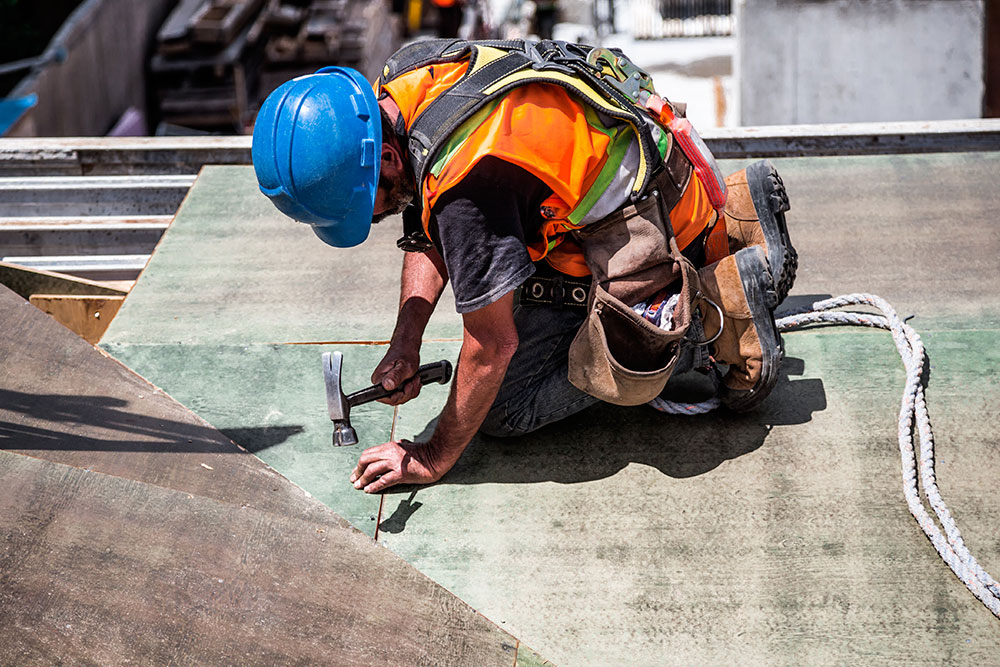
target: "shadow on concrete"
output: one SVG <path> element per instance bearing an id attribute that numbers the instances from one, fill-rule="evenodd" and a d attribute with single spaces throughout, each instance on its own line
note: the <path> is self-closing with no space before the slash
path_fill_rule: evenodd
<path id="1" fill-rule="evenodd" d="M 394 534 L 402 533 L 405 528 L 406 523 L 419 508 L 422 507 L 423 503 L 414 501 L 418 489 L 410 487 L 412 489 L 408 498 L 402 500 L 393 512 L 393 514 L 381 522 L 378 527 L 379 531 Z"/>
<path id="2" fill-rule="evenodd" d="M 163 418 L 134 411 L 126 400 L 105 396 L 85 396 L 54 394 L 37 394 L 0 389 L 0 449 L 15 450 L 57 450 L 200 453 L 241 453 L 212 427 Z M 302 425 L 221 430 L 223 434 L 252 453 L 278 444 L 303 431 Z"/>
<path id="3" fill-rule="evenodd" d="M 780 317 L 783 313 L 802 309 L 811 308 L 813 303 L 831 298 L 832 295 L 827 293 L 788 295 L 775 310 L 775 316 Z"/>
<path id="4" fill-rule="evenodd" d="M 545 482 L 574 483 L 601 479 L 615 474 L 633 462 L 654 467 L 670 477 L 685 478 L 710 472 L 724 462 L 759 449 L 774 426 L 806 423 L 812 419 L 812 413 L 826 409 L 826 399 L 822 381 L 818 379 L 790 379 L 803 373 L 804 363 L 800 358 L 785 358 L 777 386 L 758 410 L 748 414 L 735 414 L 721 409 L 705 415 L 679 416 L 660 413 L 646 406 L 628 407 L 599 404 L 563 421 L 524 436 L 513 438 L 497 438 L 480 435 L 475 438 L 458 463 L 438 484 L 522 483 Z M 435 422 L 431 422 L 416 440 L 424 440 L 433 430 Z M 409 493 L 413 486 L 390 489 L 387 493 Z"/>

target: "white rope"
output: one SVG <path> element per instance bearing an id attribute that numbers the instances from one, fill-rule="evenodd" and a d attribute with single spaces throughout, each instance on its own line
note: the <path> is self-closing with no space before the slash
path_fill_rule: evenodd
<path id="1" fill-rule="evenodd" d="M 670 401 L 659 397 L 656 397 L 647 404 L 662 412 L 670 414 L 683 415 L 691 415 L 704 414 L 717 408 L 721 404 L 719 397 L 713 397 L 705 401 L 696 403 L 686 403 Z"/>
<path id="2" fill-rule="evenodd" d="M 777 314 L 776 324 L 779 331 L 786 331 L 812 324 L 829 324 L 863 326 L 886 329 L 891 332 L 906 370 L 906 382 L 900 409 L 898 427 L 899 446 L 902 463 L 903 490 L 910 511 L 934 547 L 956 575 L 993 614 L 1000 619 L 1000 584 L 983 569 L 969 551 L 953 518 L 940 494 L 934 469 L 934 449 L 933 436 L 921 381 L 925 360 L 924 347 L 919 335 L 899 318 L 894 309 L 883 299 L 875 295 L 855 293 L 819 301 L 800 311 Z M 944 534 L 927 511 L 918 491 L 917 472 L 917 458 L 913 438 L 914 424 L 920 440 L 919 462 L 920 480 L 927 499 L 944 530 Z M 686 405 L 684 410 L 674 411 L 676 404 L 662 400 L 663 405 L 653 405 L 659 410 L 676 414 L 700 414 L 714 408 L 703 409 L 708 403 Z M 858 305 L 871 306 L 881 311 L 882 315 L 851 312 L 827 312 L 837 308 Z"/>

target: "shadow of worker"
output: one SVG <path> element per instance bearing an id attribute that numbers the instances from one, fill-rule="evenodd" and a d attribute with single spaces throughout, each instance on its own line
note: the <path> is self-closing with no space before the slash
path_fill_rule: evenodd
<path id="1" fill-rule="evenodd" d="M 438 484 L 523 483 L 552 482 L 569 484 L 606 478 L 619 472 L 631 463 L 648 465 L 673 478 L 688 478 L 709 472 L 724 462 L 752 452 L 760 447 L 774 426 L 806 423 L 812 419 L 812 413 L 826 409 L 826 399 L 822 381 L 814 378 L 790 379 L 804 372 L 804 361 L 796 358 L 784 358 L 778 381 L 771 394 L 757 410 L 746 414 L 736 414 L 723 409 L 696 416 L 663 414 L 647 406 L 626 407 L 598 404 L 574 416 L 524 436 L 509 438 L 496 438 L 480 434 L 472 442 L 457 464 Z M 422 441 L 432 432 L 436 422 L 432 421 L 415 440 Z M 409 492 L 413 487 L 403 487 L 389 492 Z"/>

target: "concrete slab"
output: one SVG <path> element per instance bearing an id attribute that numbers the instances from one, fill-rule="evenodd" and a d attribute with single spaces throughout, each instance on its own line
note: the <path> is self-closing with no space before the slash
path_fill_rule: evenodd
<path id="1" fill-rule="evenodd" d="M 902 496 L 895 428 L 904 372 L 887 333 L 862 330 L 825 329 L 787 335 L 786 375 L 761 411 L 747 416 L 668 417 L 645 408 L 598 407 L 569 422 L 517 440 L 477 439 L 452 473 L 432 488 L 402 489 L 384 496 L 377 539 L 557 663 L 621 664 L 989 663 L 1000 647 L 996 621 L 939 559 L 908 513 Z M 257 453 L 315 494 L 327 484 L 325 502 L 351 504 L 332 489 L 350 472 L 355 454 L 331 453 L 317 360 L 325 346 L 287 343 L 376 342 L 389 338 L 396 303 L 398 222 L 388 221 L 357 251 L 328 250 L 303 228 L 280 218 L 256 193 L 251 172 L 238 168 L 206 168 L 105 339 L 104 347 L 222 429 L 239 413 L 244 429 L 293 424 L 304 429 Z M 792 199 L 791 224 L 802 267 L 789 303 L 853 291 L 875 292 L 892 302 L 923 336 L 932 361 L 928 400 L 937 435 L 939 484 L 974 554 L 994 575 L 1000 568 L 998 469 L 994 456 L 1000 332 L 1000 230 L 990 222 L 1000 196 L 988 177 L 1000 168 L 1000 153 L 776 159 Z M 392 415 L 375 412 L 365 430 L 377 439 L 391 427 L 400 438 L 428 432 L 445 396 L 429 392 Z M 443 302 L 424 344 L 423 359 L 457 357 L 458 319 Z M 328 349 L 343 349 L 359 387 L 382 353 L 378 346 L 330 343 Z M 353 518 L 366 532 L 372 521 L 358 511 Z M 726 162 L 728 172 L 748 162 Z"/>

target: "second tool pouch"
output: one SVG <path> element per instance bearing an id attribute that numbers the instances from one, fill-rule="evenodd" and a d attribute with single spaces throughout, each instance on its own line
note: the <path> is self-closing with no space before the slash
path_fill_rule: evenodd
<path id="1" fill-rule="evenodd" d="M 668 214 L 670 202 L 663 199 L 662 188 L 657 188 L 636 204 L 626 206 L 603 219 L 575 232 L 593 276 L 589 314 L 573 341 L 569 353 L 569 380 L 574 386 L 606 402 L 622 405 L 638 405 L 650 401 L 662 391 L 678 360 L 681 342 L 691 322 L 691 303 L 698 289 L 697 273 L 689 260 L 681 254 L 675 241 Z M 661 329 L 634 312 L 632 307 L 670 284 L 679 285 L 680 298 L 674 310 L 671 330 Z"/>

